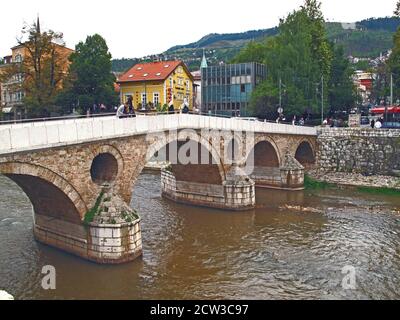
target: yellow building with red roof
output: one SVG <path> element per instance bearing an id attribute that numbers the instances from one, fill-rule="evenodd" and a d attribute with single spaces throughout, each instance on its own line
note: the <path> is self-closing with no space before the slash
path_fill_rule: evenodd
<path id="1" fill-rule="evenodd" d="M 120 88 L 120 93 L 121 103 L 125 103 L 131 95 L 135 109 L 141 109 L 147 106 L 147 108 L 155 108 L 157 105 L 160 106 L 173 104 L 175 109 L 181 108 L 186 102 L 191 110 L 193 108 L 194 80 L 186 65 L 181 61 L 160 61 L 162 62 L 141 63 L 136 65 L 119 77 L 117 82 Z"/>

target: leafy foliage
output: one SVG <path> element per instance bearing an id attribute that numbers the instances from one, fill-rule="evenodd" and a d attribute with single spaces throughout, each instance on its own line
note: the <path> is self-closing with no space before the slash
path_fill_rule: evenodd
<path id="1" fill-rule="evenodd" d="M 355 89 L 351 78 L 353 73 L 353 70 L 348 60 L 344 55 L 344 50 L 341 46 L 333 47 L 333 54 L 334 52 L 330 77 L 330 80 L 328 84 L 328 100 L 331 112 L 338 111 L 350 111 L 351 107 L 355 105 L 356 96 Z"/>
<path id="2" fill-rule="evenodd" d="M 104 104 L 109 106 L 117 104 L 118 97 L 114 90 L 115 77 L 111 71 L 111 55 L 108 50 L 108 47 L 104 38 L 97 34 L 92 36 L 88 36 L 85 42 L 80 42 L 76 47 L 75 53 L 71 54 L 71 62 L 68 88 L 60 95 L 59 100 L 64 106 L 79 106 L 83 111 L 89 108 L 94 104 Z"/>
<path id="3" fill-rule="evenodd" d="M 68 63 L 68 51 L 63 50 L 65 46 L 62 33 L 55 32 L 51 30 L 41 32 L 39 22 L 24 26 L 21 37 L 17 42 L 23 52 L 21 59 L 6 67 L 2 73 L 0 80 L 4 82 L 10 81 L 14 84 L 10 85 L 11 90 L 15 92 L 19 90 L 25 92 L 24 104 L 30 117 L 43 116 L 47 116 L 53 111 L 57 111 L 55 100 L 62 87 L 65 77 L 66 66 Z M 18 79 L 21 81 L 12 81 L 12 79 Z"/>
<path id="4" fill-rule="evenodd" d="M 96 200 L 95 205 L 85 214 L 84 221 L 85 224 L 89 224 L 94 221 L 94 218 L 96 215 L 98 213 L 100 204 L 104 195 L 104 192 L 102 191 Z"/>
<path id="5" fill-rule="evenodd" d="M 112 71 L 115 72 L 124 72 L 128 70 L 136 64 L 140 62 L 141 61 L 140 59 L 130 58 L 124 58 L 120 59 L 113 59 L 112 62 Z"/>
<path id="6" fill-rule="evenodd" d="M 391 55 L 389 59 L 387 64 L 388 70 L 385 70 L 393 74 L 394 86 L 394 94 L 396 97 L 400 97 L 400 28 L 396 33 L 394 37 L 394 47 Z M 385 77 L 385 81 L 386 83 L 390 83 L 388 79 L 386 78 L 390 77 L 386 71 Z"/>
<path id="7" fill-rule="evenodd" d="M 359 29 L 376 30 L 383 30 L 391 32 L 396 32 L 400 25 L 400 19 L 396 17 L 386 17 L 384 18 L 372 18 L 364 20 L 361 21 L 356 24 Z"/>
<path id="8" fill-rule="evenodd" d="M 321 98 L 322 85 L 327 93 L 327 83 L 330 76 L 331 66 L 333 57 L 332 48 L 327 39 L 324 20 L 320 8 L 320 3 L 315 0 L 305 0 L 304 4 L 300 9 L 289 14 L 287 18 L 281 21 L 279 28 L 279 34 L 275 37 L 258 44 L 253 43 L 246 47 L 236 58 L 236 62 L 258 61 L 267 64 L 268 76 L 266 82 L 255 90 L 252 101 L 252 109 L 255 115 L 265 114 L 270 115 L 275 111 L 279 100 L 279 86 L 282 81 L 282 100 L 286 115 L 302 115 L 311 113 L 318 114 Z M 323 76 L 326 80 L 322 83 Z"/>

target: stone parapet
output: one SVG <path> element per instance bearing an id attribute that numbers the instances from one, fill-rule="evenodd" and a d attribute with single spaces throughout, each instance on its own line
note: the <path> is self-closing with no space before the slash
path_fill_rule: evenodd
<path id="1" fill-rule="evenodd" d="M 317 135 L 320 139 L 320 137 L 350 137 L 354 136 L 359 137 L 396 137 L 400 138 L 400 130 L 392 129 L 378 129 L 380 130 L 369 128 L 321 128 L 317 130 Z"/>

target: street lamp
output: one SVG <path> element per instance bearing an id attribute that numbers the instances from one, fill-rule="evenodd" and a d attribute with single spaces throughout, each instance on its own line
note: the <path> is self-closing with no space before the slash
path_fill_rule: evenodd
<path id="1" fill-rule="evenodd" d="M 322 75 L 321 78 L 321 82 L 317 83 L 316 86 L 317 86 L 316 91 L 318 94 L 318 86 L 321 85 L 321 124 L 323 124 L 324 120 L 324 75 Z"/>

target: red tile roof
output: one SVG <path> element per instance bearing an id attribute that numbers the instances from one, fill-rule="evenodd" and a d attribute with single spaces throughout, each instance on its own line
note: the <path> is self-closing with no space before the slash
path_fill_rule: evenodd
<path id="1" fill-rule="evenodd" d="M 170 74 L 180 65 L 181 65 L 185 68 L 187 73 L 191 76 L 190 72 L 187 69 L 186 65 L 181 61 L 163 61 L 159 62 L 143 63 L 136 65 L 118 78 L 118 83 L 127 82 L 137 82 L 150 81 L 163 80 L 167 79 Z"/>

